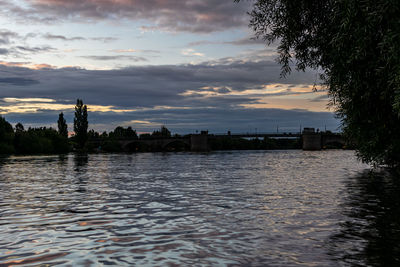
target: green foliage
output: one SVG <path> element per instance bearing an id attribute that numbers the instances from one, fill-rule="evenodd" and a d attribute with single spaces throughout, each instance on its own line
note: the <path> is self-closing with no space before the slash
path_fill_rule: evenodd
<path id="1" fill-rule="evenodd" d="M 16 133 L 23 132 L 24 131 L 24 127 L 21 123 L 17 123 L 15 127 L 15 131 Z"/>
<path id="2" fill-rule="evenodd" d="M 293 60 L 298 70 L 304 70 L 309 67 L 321 71 L 321 78 L 331 97 L 331 105 L 335 107 L 338 117 L 342 120 L 344 132 L 356 144 L 359 156 L 363 161 L 377 164 L 400 165 L 400 15 L 400 1 L 374 0 L 304 0 L 300 1 L 284 0 L 256 0 L 251 15 L 250 26 L 254 29 L 256 36 L 270 43 L 278 41 L 279 61 L 282 65 L 282 75 L 290 73 Z"/>
<path id="3" fill-rule="evenodd" d="M 43 154 L 62 153 L 66 153 L 69 151 L 69 147 L 68 140 L 62 136 L 55 130 L 51 128 L 42 127 L 40 128 L 30 128 L 26 131 L 16 131 L 15 136 L 14 142 L 15 152 L 19 154 Z"/>
<path id="4" fill-rule="evenodd" d="M 96 132 L 92 129 L 88 132 L 87 136 L 88 134 L 88 140 L 100 138 L 100 136 L 98 132 Z"/>
<path id="5" fill-rule="evenodd" d="M 161 126 L 160 130 L 156 131 L 155 130 L 152 134 L 153 137 L 162 137 L 169 138 L 171 137 L 171 133 L 165 126 Z"/>
<path id="6" fill-rule="evenodd" d="M 0 155 L 7 155 L 15 153 L 15 150 L 13 145 L 11 144 L 9 144 L 1 142 L 0 145 Z"/>
<path id="7" fill-rule="evenodd" d="M 78 145 L 78 148 L 82 149 L 85 145 L 86 142 L 88 138 L 87 129 L 88 131 L 88 119 L 87 106 L 83 105 L 83 101 L 81 99 L 77 99 L 77 103 L 75 107 L 74 129 L 75 135 L 75 140 Z"/>
<path id="8" fill-rule="evenodd" d="M 121 146 L 118 142 L 118 141 L 113 139 L 109 139 L 104 142 L 102 146 L 102 150 L 106 152 L 122 152 L 123 150 Z"/>
<path id="9" fill-rule="evenodd" d="M 58 133 L 65 138 L 68 138 L 68 127 L 66 121 L 64 117 L 64 114 L 62 112 L 59 114 L 59 118 L 57 122 L 58 126 Z"/>
<path id="10" fill-rule="evenodd" d="M 0 154 L 10 154 L 14 152 L 13 143 L 14 136 L 14 132 L 11 124 L 7 122 L 4 118 L 0 116 Z"/>
<path id="11" fill-rule="evenodd" d="M 151 135 L 148 133 L 142 133 L 144 134 L 140 134 L 140 139 L 143 140 L 147 140 L 152 139 Z"/>
<path id="12" fill-rule="evenodd" d="M 117 126 L 114 131 L 109 133 L 109 137 L 111 138 L 124 139 L 122 138 L 133 139 L 138 139 L 138 137 L 135 129 L 134 131 L 130 126 L 128 128 L 124 128 L 120 126 Z"/>

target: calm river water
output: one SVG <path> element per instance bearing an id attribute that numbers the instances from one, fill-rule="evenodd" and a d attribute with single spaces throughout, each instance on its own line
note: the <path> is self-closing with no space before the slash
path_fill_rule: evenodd
<path id="1" fill-rule="evenodd" d="M 358 163 L 352 151 L 328 151 L 314 152 L 292 151 L 232 151 L 203 154 L 179 153 L 103 154 L 83 155 L 11 157 L 0 159 L 0 266 L 17 265 L 36 265 L 95 266 L 103 265 L 150 266 L 387 266 L 393 266 L 400 263 L 400 186 L 387 174 L 379 173 L 372 177 L 368 171 L 368 166 Z"/>

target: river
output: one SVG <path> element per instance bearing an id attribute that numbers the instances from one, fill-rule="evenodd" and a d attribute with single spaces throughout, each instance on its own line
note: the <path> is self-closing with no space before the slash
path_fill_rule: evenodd
<path id="1" fill-rule="evenodd" d="M 371 176 L 368 166 L 357 161 L 353 151 L 338 150 L 309 152 L 295 151 L 236 151 L 204 153 L 161 153 L 69 155 L 61 156 L 14 156 L 0 159 L 0 266 L 21 265 L 99 266 L 104 265 L 133 266 L 372 266 L 392 266 L 400 263 L 400 186 L 389 174 L 382 172 Z"/>

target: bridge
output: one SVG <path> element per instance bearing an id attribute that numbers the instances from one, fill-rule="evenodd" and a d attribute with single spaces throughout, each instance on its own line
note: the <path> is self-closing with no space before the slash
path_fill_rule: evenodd
<path id="1" fill-rule="evenodd" d="M 210 151 L 209 142 L 210 139 L 237 138 L 257 138 L 262 139 L 266 138 L 285 139 L 302 139 L 302 144 L 303 150 L 320 150 L 324 148 L 328 148 L 331 146 L 342 147 L 346 144 L 340 134 L 333 134 L 309 132 L 297 133 L 261 133 L 223 134 L 209 134 L 204 132 L 200 134 L 192 134 L 180 137 L 154 137 L 146 139 L 140 139 L 120 138 L 113 141 L 117 142 L 120 145 L 123 151 L 164 151 L 175 150 L 177 147 L 179 150 L 202 151 Z M 92 139 L 89 142 L 98 147 L 102 147 L 104 139 Z"/>
<path id="2" fill-rule="evenodd" d="M 182 150 L 199 151 L 209 151 L 210 149 L 208 145 L 208 134 L 193 134 L 188 136 L 178 137 L 156 137 L 143 139 L 121 138 L 115 139 L 111 141 L 117 142 L 123 151 L 165 151 L 172 150 L 178 147 Z M 101 148 L 106 144 L 105 140 L 98 138 L 96 139 L 92 139 L 88 141 L 91 145 Z"/>
<path id="3" fill-rule="evenodd" d="M 301 138 L 302 134 L 298 132 L 294 133 L 288 132 L 290 133 L 243 133 L 225 134 L 227 133 L 221 134 L 213 134 L 212 136 L 218 137 L 222 137 L 241 138 Z"/>
<path id="4" fill-rule="evenodd" d="M 342 148 L 346 146 L 346 142 L 341 134 L 331 134 L 316 132 L 303 132 L 302 137 L 302 146 L 303 150 L 321 150 L 321 149 L 342 147 Z"/>

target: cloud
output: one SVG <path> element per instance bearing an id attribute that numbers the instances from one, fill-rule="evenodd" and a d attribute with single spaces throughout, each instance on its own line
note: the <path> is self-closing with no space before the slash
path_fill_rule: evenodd
<path id="1" fill-rule="evenodd" d="M 26 0 L 22 0 L 22 4 L 15 2 L 0 0 L 0 6 L 4 15 L 14 14 L 17 19 L 21 21 L 34 21 L 42 23 L 48 23 L 65 20 L 77 21 L 120 20 L 139 21 L 144 23 L 143 28 L 177 32 L 184 32 L 207 33 L 240 27 L 246 27 L 248 23 L 248 18 L 245 12 L 249 10 L 250 4 L 245 1 L 238 3 L 231 1 L 209 0 L 183 0 L 179 1 L 173 0 L 148 0 L 144 1 L 140 0 L 127 0 L 109 1 L 87 0 L 34 0 L 30 1 Z"/>
<path id="2" fill-rule="evenodd" d="M 5 55 L 9 54 L 9 50 L 4 48 L 0 48 L 0 55 Z"/>
<path id="3" fill-rule="evenodd" d="M 7 77 L 3 78 L 0 78 L 0 87 L 3 83 L 4 84 L 19 86 L 25 86 L 37 84 L 39 83 L 37 80 L 24 78 L 14 77 Z"/>
<path id="4" fill-rule="evenodd" d="M 89 39 L 95 41 L 100 41 L 106 43 L 116 41 L 120 38 L 112 37 L 93 37 Z"/>
<path id="5" fill-rule="evenodd" d="M 45 34 L 43 34 L 42 37 L 49 40 L 53 40 L 70 41 L 83 41 L 87 40 L 98 41 L 106 43 L 118 40 L 118 38 L 114 37 L 95 37 L 87 38 L 79 36 L 69 37 L 62 35 L 47 33 Z"/>
<path id="6" fill-rule="evenodd" d="M 4 98 L 2 99 L 4 102 L 11 103 L 27 102 L 32 103 L 46 103 L 57 102 L 53 99 L 43 98 Z"/>
<path id="7" fill-rule="evenodd" d="M 71 41 L 79 41 L 86 40 L 86 38 L 78 36 L 74 37 L 68 37 L 61 35 L 56 35 L 48 33 L 43 35 L 44 38 L 50 40 L 54 40 Z"/>
<path id="8" fill-rule="evenodd" d="M 248 90 L 257 90 L 262 94 L 265 86 L 280 83 L 288 86 L 299 84 L 312 84 L 315 79 L 315 73 L 309 72 L 304 73 L 296 72 L 284 79 L 280 79 L 280 66 L 272 61 L 261 61 L 257 62 L 228 59 L 214 60 L 196 64 L 169 65 L 153 66 L 135 66 L 119 69 L 98 71 L 74 68 L 48 69 L 35 70 L 24 68 L 0 66 L 0 73 L 11 73 L 15 77 L 34 80 L 40 82 L 40 86 L 34 86 L 25 89 L 5 88 L 0 91 L 0 97 L 51 97 L 57 99 L 74 99 L 78 97 L 88 99 L 97 104 L 107 104 L 125 107 L 137 107 L 197 105 L 207 105 L 206 98 L 203 103 L 198 99 L 187 99 L 183 94 L 188 91 L 204 91 L 204 87 L 225 88 L 238 93 Z M 90 56 L 92 60 L 115 60 L 124 55 L 114 56 Z"/>
<path id="9" fill-rule="evenodd" d="M 310 101 L 314 102 L 325 102 L 329 100 L 329 96 L 326 94 L 321 95 L 317 96 Z"/>
<path id="10" fill-rule="evenodd" d="M 33 47 L 27 46 L 20 45 L 16 46 L 12 46 L 8 48 L 0 48 L 0 55 L 3 56 L 11 56 L 14 58 L 19 58 L 26 59 L 26 56 L 32 54 L 36 54 L 52 52 L 57 51 L 55 48 L 48 46 L 41 46 Z M 14 62 L 14 64 L 11 62 L 0 61 L 1 66 L 2 65 L 8 65 L 21 66 L 26 65 L 22 62 Z"/>
<path id="11" fill-rule="evenodd" d="M 197 52 L 193 49 L 189 49 L 191 48 L 187 49 L 183 49 L 181 52 L 182 55 L 187 56 L 195 56 L 204 57 L 205 55 L 203 53 Z"/>
<path id="12" fill-rule="evenodd" d="M 266 45 L 266 43 L 265 41 L 261 39 L 257 39 L 249 37 L 245 38 L 244 38 L 232 41 L 224 42 L 224 44 L 239 45 L 239 46 L 244 45 Z"/>
<path id="13" fill-rule="evenodd" d="M 328 125 L 339 125 L 331 112 L 324 112 L 324 102 L 311 102 L 319 94 L 312 91 L 315 73 L 311 72 L 295 72 L 286 79 L 279 79 L 280 66 L 272 61 L 251 61 L 222 59 L 194 64 L 152 66 L 136 66 L 111 70 L 89 70 L 76 68 L 44 69 L 37 70 L 13 66 L 0 65 L 0 99 L 15 98 L 19 99 L 34 98 L 54 99 L 52 103 L 24 102 L 13 103 L 1 102 L 0 108 L 8 119 L 25 123 L 54 123 L 57 113 L 64 110 L 73 117 L 72 107 L 78 97 L 92 108 L 89 116 L 91 125 L 97 129 L 111 129 L 115 126 L 135 121 L 149 122 L 150 124 L 137 124 L 143 131 L 156 125 L 166 123 L 174 130 L 183 132 L 195 129 L 209 129 L 215 131 L 224 131 L 228 129 L 239 131 L 246 130 L 249 126 L 267 130 L 277 123 L 297 128 L 300 121 L 305 125 L 323 127 L 325 120 Z M 18 103 L 18 109 L 14 108 Z"/>
<path id="14" fill-rule="evenodd" d="M 14 39 L 15 39 L 20 37 L 18 33 L 10 31 L 6 29 L 0 29 L 0 45 L 7 45 L 11 43 L 13 38 Z"/>
<path id="15" fill-rule="evenodd" d="M 28 65 L 32 63 L 30 62 L 12 62 L 0 61 L 0 65 L 2 65 L 10 67 L 26 67 Z"/>
<path id="16" fill-rule="evenodd" d="M 212 41 L 204 40 L 192 42 L 188 43 L 187 46 L 193 46 L 212 45 L 217 45 L 226 44 L 239 46 L 246 45 L 266 45 L 265 41 L 264 41 L 261 39 L 255 39 L 251 37 L 246 37 L 248 38 L 243 38 L 231 41 Z"/>
<path id="17" fill-rule="evenodd" d="M 14 48 L 22 52 L 33 53 L 33 54 L 47 52 L 52 52 L 56 50 L 55 48 L 48 46 L 33 47 L 25 46 L 17 46 Z"/>
<path id="18" fill-rule="evenodd" d="M 115 50 L 111 50 L 111 52 L 122 53 L 134 53 L 139 51 L 135 49 L 113 49 Z"/>
<path id="19" fill-rule="evenodd" d="M 22 67 L 32 69 L 54 69 L 57 67 L 47 64 L 44 63 L 40 64 L 35 64 L 31 62 L 12 62 L 0 61 L 0 65 L 11 67 Z"/>
<path id="20" fill-rule="evenodd" d="M 128 49 L 116 49 L 110 50 L 110 52 L 119 53 L 135 53 L 139 52 L 144 53 L 160 53 L 160 51 L 156 50 L 152 50 L 134 49 L 130 48 Z"/>
<path id="21" fill-rule="evenodd" d="M 107 56 L 103 55 L 101 56 L 93 55 L 91 56 L 80 56 L 83 58 L 94 60 L 103 61 L 122 60 L 129 60 L 133 62 L 140 62 L 147 61 L 147 59 L 142 57 L 133 56 L 125 55 Z"/>

